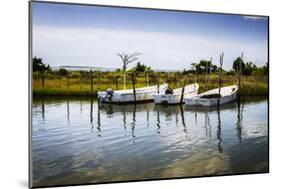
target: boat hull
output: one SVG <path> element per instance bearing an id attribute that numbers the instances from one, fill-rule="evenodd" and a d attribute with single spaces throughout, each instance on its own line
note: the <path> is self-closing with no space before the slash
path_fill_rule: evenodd
<path id="1" fill-rule="evenodd" d="M 189 98 L 186 98 L 184 99 L 185 105 L 192 106 L 200 105 L 199 104 L 199 100 L 198 102 L 199 97 L 193 97 Z"/>
<path id="2" fill-rule="evenodd" d="M 219 98 L 213 98 L 209 99 L 205 98 L 199 98 L 197 104 L 197 105 L 204 106 L 214 106 L 218 104 L 218 102 Z M 231 102 L 236 100 L 236 94 L 231 94 L 233 95 L 225 96 L 220 98 L 220 103 L 219 103 L 220 105 Z"/>
<path id="3" fill-rule="evenodd" d="M 207 95 L 217 94 L 219 90 L 218 89 L 214 89 L 203 93 L 191 98 L 185 98 L 184 100 L 186 105 L 191 106 L 197 105 L 198 106 L 214 106 L 218 104 L 218 99 L 220 98 L 202 98 L 202 96 Z M 236 100 L 238 87 L 234 85 L 235 86 L 230 86 L 221 88 L 221 91 L 220 104 L 224 104 Z"/>
<path id="4" fill-rule="evenodd" d="M 185 101 L 181 102 L 181 95 L 179 91 L 178 94 L 158 94 L 153 96 L 155 105 L 156 104 L 176 104 L 185 103 L 183 102 Z M 192 84 L 194 85 L 190 85 L 186 86 L 186 92 L 185 90 L 184 98 L 191 98 L 197 95 L 198 93 L 198 88 L 199 88 L 198 84 Z M 177 89 L 175 90 L 181 91 L 181 88 Z"/>
<path id="5" fill-rule="evenodd" d="M 157 94 L 158 91 L 157 86 L 151 86 L 153 87 L 142 88 L 136 89 L 136 100 L 134 99 L 134 95 L 133 90 L 119 91 L 113 91 L 112 96 L 109 98 L 107 98 L 107 91 L 99 92 L 98 93 L 98 97 L 100 102 L 103 103 L 121 104 L 132 103 L 152 102 L 153 102 L 153 95 Z M 164 93 L 168 86 L 169 85 L 165 84 L 159 87 L 159 93 Z"/>

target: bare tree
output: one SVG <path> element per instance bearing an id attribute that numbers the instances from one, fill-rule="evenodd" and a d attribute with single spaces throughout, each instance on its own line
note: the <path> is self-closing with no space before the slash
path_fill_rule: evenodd
<path id="1" fill-rule="evenodd" d="M 123 65 L 123 71 L 124 87 L 124 91 L 126 88 L 126 72 L 128 65 L 129 64 L 133 62 L 138 60 L 138 56 L 142 55 L 140 54 L 142 53 L 135 52 L 130 54 L 122 53 L 121 54 L 119 53 L 116 55 L 119 56 L 121 58 Z"/>

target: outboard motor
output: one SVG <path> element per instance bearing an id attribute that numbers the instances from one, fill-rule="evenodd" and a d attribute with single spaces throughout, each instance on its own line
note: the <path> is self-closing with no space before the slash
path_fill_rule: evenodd
<path id="1" fill-rule="evenodd" d="M 173 94 L 173 88 L 172 90 L 169 86 L 165 91 L 165 94 Z"/>
<path id="2" fill-rule="evenodd" d="M 114 91 L 110 88 L 106 90 L 107 95 L 106 95 L 105 99 L 107 99 L 111 101 L 113 96 Z"/>

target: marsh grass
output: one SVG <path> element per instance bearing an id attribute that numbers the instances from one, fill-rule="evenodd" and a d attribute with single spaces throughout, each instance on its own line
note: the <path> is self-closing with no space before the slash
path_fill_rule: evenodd
<path id="1" fill-rule="evenodd" d="M 91 96 L 91 92 L 90 79 L 89 74 L 85 74 L 80 76 L 76 74 L 74 78 L 62 77 L 55 77 L 49 74 L 46 78 L 44 82 L 44 87 L 42 87 L 41 79 L 37 76 L 33 78 L 33 96 Z M 118 88 L 119 90 L 123 89 L 123 80 L 122 73 L 110 72 L 103 72 L 98 74 L 94 72 L 93 79 L 93 88 L 94 96 L 96 96 L 98 91 L 102 91 L 112 87 L 113 90 L 117 90 L 116 81 L 116 77 L 119 77 L 118 82 Z M 267 76 L 243 76 L 242 83 L 240 91 L 241 95 L 268 95 L 268 83 Z M 180 73 L 159 73 L 159 83 L 167 82 L 171 88 L 181 87 L 186 76 L 187 81 L 187 85 L 195 82 L 195 75 L 189 75 L 185 76 Z M 147 82 L 145 74 L 136 74 L 136 88 L 148 86 L 153 85 L 157 85 L 158 77 L 158 73 L 150 73 L 148 84 Z M 222 80 L 222 86 L 225 86 L 237 84 L 237 77 L 233 75 L 223 75 Z M 211 75 L 208 84 L 208 90 L 218 87 L 218 75 Z M 200 93 L 205 91 L 205 75 L 199 75 L 197 78 L 197 82 L 199 85 L 199 91 Z M 132 88 L 132 83 L 131 78 L 128 73 L 128 75 L 126 78 L 126 88 L 128 89 Z"/>

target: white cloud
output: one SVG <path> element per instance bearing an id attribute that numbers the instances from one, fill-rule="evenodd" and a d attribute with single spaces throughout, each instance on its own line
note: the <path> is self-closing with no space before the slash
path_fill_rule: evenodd
<path id="1" fill-rule="evenodd" d="M 161 32 L 146 32 L 140 31 L 118 30 L 99 29 L 89 28 L 64 28 L 41 26 L 34 26 L 33 37 L 33 55 L 41 57 L 51 66 L 68 65 L 98 66 L 107 67 L 121 67 L 121 63 L 116 54 L 122 52 L 133 52 L 137 51 L 142 53 L 140 60 L 145 64 L 158 69 L 177 69 L 190 68 L 190 63 L 197 62 L 202 59 L 206 59 L 213 58 L 214 63 L 218 63 L 219 54 L 223 51 L 225 54 L 224 68 L 229 69 L 231 67 L 233 60 L 243 52 L 246 60 L 256 61 L 260 64 L 264 64 L 267 60 L 267 41 L 243 41 L 241 35 L 241 39 L 227 39 L 219 36 L 215 39 L 211 39 L 204 36 L 198 36 L 186 34 L 172 34 Z"/>

